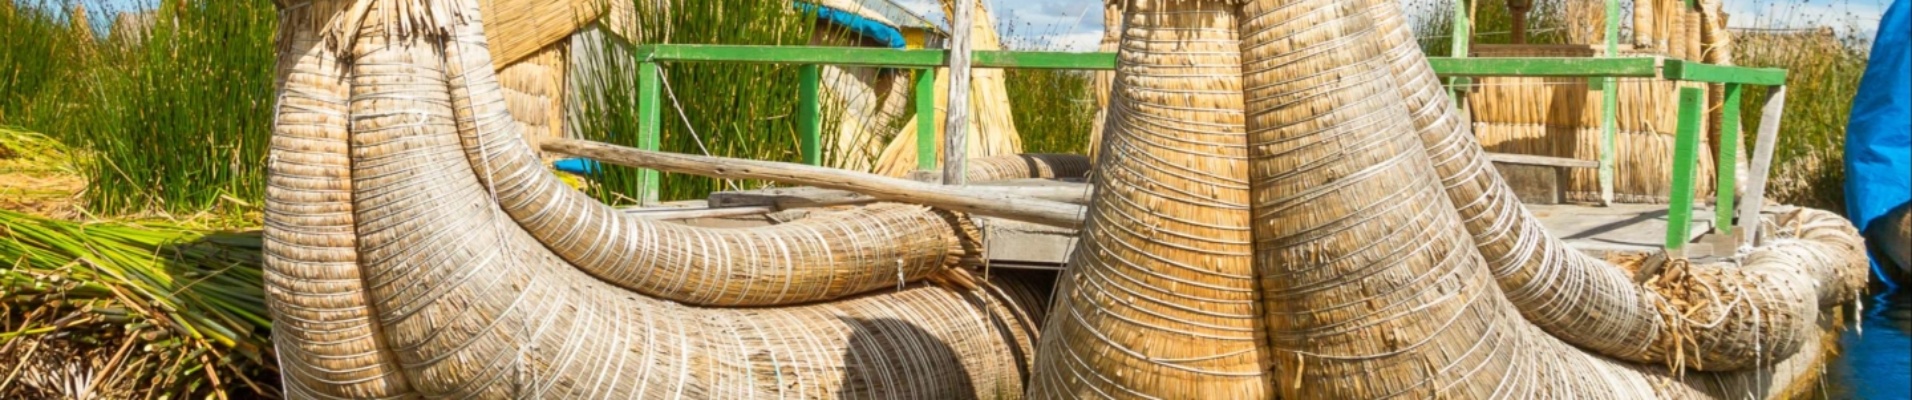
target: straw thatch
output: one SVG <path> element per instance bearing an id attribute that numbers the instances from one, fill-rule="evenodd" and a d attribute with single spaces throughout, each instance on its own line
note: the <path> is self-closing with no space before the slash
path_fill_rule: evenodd
<path id="1" fill-rule="evenodd" d="M 985 157 L 1020 153 L 1023 147 L 1021 138 L 1014 124 L 1007 93 L 1005 71 L 998 69 L 976 69 L 971 72 L 970 109 L 970 125 L 967 132 L 966 153 L 969 158 Z M 917 163 L 916 121 L 912 119 L 904 125 L 883 150 L 871 172 L 892 176 L 903 176 L 916 169 Z M 995 20 L 982 2 L 978 2 L 972 16 L 974 22 L 970 30 L 972 50 L 978 51 L 1003 49 L 1000 36 L 995 27 Z M 936 105 L 935 153 L 939 166 L 942 161 L 946 118 L 943 106 L 948 103 L 948 68 L 939 68 L 936 73 L 934 104 Z M 942 2 L 945 15 L 951 15 L 954 5 L 952 1 L 946 0 Z"/>
<path id="2" fill-rule="evenodd" d="M 1037 395 L 1240 398 L 1244 380 L 1288 398 L 1455 397 L 1719 398 L 1781 396 L 1821 359 L 1822 308 L 1852 300 L 1865 281 L 1856 232 L 1833 213 L 1800 209 L 1768 219 L 1761 247 L 1723 264 L 1655 263 L 1640 275 L 1569 249 L 1540 228 L 1489 164 L 1463 116 L 1457 115 L 1414 42 L 1396 1 L 1250 0 L 1237 9 L 1208 3 L 1132 0 L 1105 151 L 1092 174 L 1097 185 L 1079 252 L 1065 274 L 1043 342 L 1033 383 Z M 1222 181 L 1178 192 L 1180 182 L 1202 174 L 1171 175 L 1172 152 L 1122 152 L 1128 139 L 1185 129 L 1145 143 L 1153 146 L 1209 144 L 1212 164 L 1245 150 L 1246 197 L 1231 196 Z M 1192 76 L 1147 61 L 1188 68 L 1185 51 L 1225 61 L 1238 47 L 1245 136 L 1237 145 L 1207 135 L 1230 129 L 1210 116 L 1231 113 L 1227 102 L 1183 103 L 1204 96 L 1228 96 L 1228 73 L 1210 70 L 1201 81 L 1163 87 L 1157 76 Z M 1198 272 L 1237 264 L 1190 241 L 1201 236 L 1177 231 L 1177 226 L 1234 227 L 1249 220 L 1253 241 L 1237 239 L 1252 261 L 1236 286 L 1217 284 Z M 1246 199 L 1246 216 L 1211 225 L 1176 213 L 1177 200 L 1130 200 L 1153 193 L 1185 194 L 1226 206 Z M 1208 308 L 1231 302 L 1179 303 L 1177 298 L 1231 288 L 1244 293 L 1242 309 L 1227 313 Z M 1226 338 L 1244 344 L 1227 350 L 1191 342 Z M 1243 170 L 1188 162 L 1206 174 Z M 1236 32 L 1240 42 L 1196 35 Z M 1103 238 L 1157 235 L 1157 239 L 1125 242 Z M 1157 279 L 1173 283 L 1173 290 L 1149 289 Z M 1237 369 L 1216 369 L 1230 360 L 1247 363 Z M 1148 119 L 1128 117 L 1136 110 L 1155 111 Z M 1147 184 L 1122 184 L 1125 172 Z M 1154 206 L 1150 212 L 1123 212 L 1138 205 Z"/>
<path id="3" fill-rule="evenodd" d="M 559 41 L 515 63 L 499 67 L 498 79 L 511 114 L 528 140 L 563 137 L 565 133 L 564 101 L 566 97 L 569 41 Z"/>
<path id="4" fill-rule="evenodd" d="M 699 398 L 745 398 L 755 396 L 930 398 L 994 397 L 1021 393 L 1020 374 L 1029 361 L 1041 291 L 1004 274 L 983 282 L 945 271 L 973 247 L 972 232 L 959 216 L 902 205 L 850 210 L 760 229 L 713 230 L 635 219 L 583 198 L 540 170 L 495 79 L 475 0 L 420 4 L 405 0 L 305 2 L 288 7 L 283 25 L 287 51 L 269 186 L 267 248 L 268 288 L 277 322 L 278 343 L 291 397 L 454 397 L 619 398 L 670 395 Z M 321 45 L 321 25 L 356 31 L 328 33 L 351 55 L 347 63 Z M 746 308 L 696 307 L 678 303 L 760 305 Z"/>
<path id="5" fill-rule="evenodd" d="M 1585 160 L 1598 160 L 1601 144 L 1602 91 L 1592 89 L 1586 78 L 1487 77 L 1479 78 L 1467 94 L 1475 133 L 1490 152 L 1537 155 Z M 1665 203 L 1670 195 L 1671 166 L 1676 140 L 1679 89 L 1696 84 L 1650 79 L 1620 79 L 1618 85 L 1620 99 L 1617 113 L 1614 185 L 1615 201 L 1629 203 Z M 1471 54 L 1484 57 L 1593 57 L 1598 50 L 1586 45 L 1480 45 Z M 1568 201 L 1595 202 L 1602 196 L 1596 169 L 1580 169 L 1573 171 L 1566 183 Z M 1702 137 L 1696 172 L 1696 197 L 1703 199 L 1711 197 L 1714 166 L 1710 138 Z M 1515 186 L 1532 185 L 1523 181 L 1511 181 Z"/>
<path id="6" fill-rule="evenodd" d="M 596 21 L 609 7 L 607 0 L 485 0 L 479 2 L 485 14 L 492 17 L 487 21 L 487 39 L 497 66 L 501 67 L 514 64 L 547 50 L 549 46 L 562 41 L 583 27 Z"/>
<path id="7" fill-rule="evenodd" d="M 1466 96 L 1474 123 L 1473 130 L 1488 151 L 1597 161 L 1601 146 L 1602 93 L 1583 78 L 1479 77 Z M 1669 201 L 1674 148 L 1680 87 L 1704 87 L 1709 93 L 1696 171 L 1696 198 L 1712 197 L 1715 166 L 1711 148 L 1718 136 L 1722 94 L 1716 86 L 1648 79 L 1620 79 L 1614 158 L 1614 201 L 1629 203 L 1663 203 Z M 1621 48 L 1622 56 L 1663 56 L 1721 64 L 1731 64 L 1730 35 L 1726 34 L 1718 2 L 1701 2 L 1699 8 L 1687 8 L 1683 0 L 1642 0 L 1634 3 L 1635 45 Z M 1480 57 L 1597 57 L 1605 52 L 1603 45 L 1476 45 L 1470 54 Z M 1573 43 L 1599 43 L 1604 37 L 1604 8 L 1582 1 L 1568 1 L 1567 36 Z M 1573 170 L 1566 183 L 1568 201 L 1595 202 L 1602 200 L 1597 170 Z M 1510 183 L 1518 187 L 1537 185 L 1523 176 L 1508 176 Z"/>

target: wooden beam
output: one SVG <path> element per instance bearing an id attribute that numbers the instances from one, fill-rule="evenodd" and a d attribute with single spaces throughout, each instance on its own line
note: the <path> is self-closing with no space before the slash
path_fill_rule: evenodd
<path id="1" fill-rule="evenodd" d="M 555 153 L 589 158 L 613 164 L 726 179 L 756 179 L 859 192 L 882 200 L 920 204 L 978 215 L 1017 220 L 1074 229 L 1081 227 L 1085 207 L 1073 204 L 975 190 L 971 188 L 944 186 L 831 168 L 788 163 L 687 155 L 644 150 L 596 142 L 570 139 L 550 139 L 540 144 L 542 149 Z"/>
<path id="2" fill-rule="evenodd" d="M 944 184 L 960 186 L 966 183 L 966 149 L 968 127 L 970 123 L 969 108 L 971 78 L 972 20 L 971 16 L 975 7 L 975 0 L 956 0 L 951 23 L 952 44 L 950 50 L 950 78 L 946 110 L 943 179 Z"/>
<path id="3" fill-rule="evenodd" d="M 1681 88 L 1679 94 L 1678 119 L 1676 123 L 1676 141 L 1673 161 L 1672 184 L 1668 214 L 1669 223 L 1666 235 L 1665 247 L 1671 258 L 1683 259 L 1685 245 L 1690 239 L 1694 198 L 1696 190 L 1695 179 L 1699 138 L 1702 134 L 1701 121 L 1704 117 L 1704 88 Z"/>
<path id="4" fill-rule="evenodd" d="M 1577 159 L 1519 154 L 1493 153 L 1487 153 L 1490 161 L 1498 163 L 1569 168 L 1593 169 L 1599 166 L 1599 162 Z"/>
<path id="5" fill-rule="evenodd" d="M 1742 221 L 1741 246 L 1756 246 L 1760 225 L 1759 220 L 1765 200 L 1765 192 L 1770 172 L 1787 91 L 1785 85 L 1768 88 L 1770 96 L 1762 107 L 1761 117 L 1757 127 L 1752 159 L 1747 180 L 1747 192 L 1739 209 L 1739 220 Z"/>

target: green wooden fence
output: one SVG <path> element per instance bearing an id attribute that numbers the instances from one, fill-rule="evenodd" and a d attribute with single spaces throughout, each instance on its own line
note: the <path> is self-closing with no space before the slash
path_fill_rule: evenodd
<path id="1" fill-rule="evenodd" d="M 639 60 L 639 148 L 657 151 L 660 141 L 662 103 L 658 70 L 665 64 L 695 62 L 802 64 L 798 118 L 803 162 L 814 165 L 821 161 L 819 82 L 819 65 L 884 67 L 916 70 L 914 102 L 916 113 L 919 169 L 934 169 L 934 69 L 948 65 L 947 51 L 801 46 L 657 45 L 637 46 L 634 53 Z M 1450 85 L 1467 85 L 1473 77 L 1581 77 L 1605 79 L 1600 177 L 1605 197 L 1611 188 L 1617 89 L 1614 78 L 1647 78 L 1723 84 L 1726 95 L 1718 159 L 1717 230 L 1724 235 L 1734 235 L 1733 215 L 1735 195 L 1739 111 L 1737 104 L 1745 85 L 1784 87 L 1785 70 L 1712 65 L 1658 57 L 1550 58 L 1505 58 L 1435 57 L 1428 60 L 1437 74 L 1451 78 Z M 1682 88 L 1680 95 L 1673 189 L 1666 249 L 1680 255 L 1690 233 L 1696 179 L 1693 175 L 1699 151 L 1700 119 L 1705 115 L 1704 89 Z M 1115 53 L 979 51 L 973 53 L 974 68 L 995 69 L 1015 68 L 1040 69 L 1113 70 L 1117 62 Z M 645 203 L 655 202 L 659 178 L 656 171 L 644 171 Z M 1771 145 L 1763 132 L 1755 151 L 1771 152 Z M 1763 174 L 1765 166 L 1755 166 L 1755 171 Z M 1759 126 L 1762 131 L 1777 127 Z M 1755 195 L 1764 188 L 1753 188 Z"/>

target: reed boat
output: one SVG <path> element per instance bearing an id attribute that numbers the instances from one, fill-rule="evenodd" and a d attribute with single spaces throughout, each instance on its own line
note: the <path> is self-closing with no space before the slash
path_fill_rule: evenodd
<path id="1" fill-rule="evenodd" d="M 1820 336 L 1867 282 L 1862 243 L 1851 224 L 1827 211 L 1793 208 L 1758 216 L 1755 245 L 1708 258 L 1658 253 L 1635 259 L 1594 257 L 1551 233 L 1505 182 L 1411 39 L 1398 2 L 1382 0 L 1126 0 L 1106 124 L 1093 164 L 1078 157 L 1003 157 L 965 171 L 991 177 L 1086 178 L 1085 186 L 946 186 L 823 167 L 662 153 L 568 139 L 528 139 L 499 85 L 485 11 L 476 0 L 303 0 L 283 3 L 280 82 L 266 205 L 267 287 L 287 394 L 291 398 L 1362 398 L 1395 397 L 1769 398 L 1785 396 L 1821 362 Z M 639 167 L 781 181 L 853 192 L 868 199 L 790 208 L 771 200 L 768 215 L 659 214 L 610 208 L 572 189 L 545 170 L 540 149 Z M 1060 230 L 1072 241 L 1059 273 L 990 269 L 992 220 L 1021 221 Z"/>

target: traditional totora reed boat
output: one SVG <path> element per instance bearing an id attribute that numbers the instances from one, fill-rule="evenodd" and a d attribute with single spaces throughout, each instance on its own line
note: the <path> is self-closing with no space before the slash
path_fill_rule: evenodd
<path id="1" fill-rule="evenodd" d="M 781 397 L 902 398 L 1305 398 L 1452 397 L 1725 398 L 1782 396 L 1817 364 L 1826 308 L 1855 298 L 1865 281 L 1861 244 L 1851 225 L 1828 213 L 1803 209 L 1769 218 L 1762 246 L 1720 263 L 1653 260 L 1628 269 L 1568 248 L 1540 227 L 1491 168 L 1463 116 L 1455 113 L 1404 25 L 1398 2 L 1383 0 L 1124 0 L 1120 59 L 1086 213 L 1072 205 L 1009 195 L 934 191 L 961 210 L 1015 217 L 1015 204 L 1038 204 L 1047 223 L 1080 227 L 1080 244 L 1049 304 L 1044 276 L 997 273 L 981 279 L 967 268 L 981 249 L 967 215 L 919 206 L 881 203 L 759 228 L 711 229 L 630 217 L 574 192 L 546 172 L 510 114 L 493 71 L 477 0 L 309 0 L 284 7 L 281 83 L 267 204 L 267 284 L 290 398 L 734 398 Z"/>

